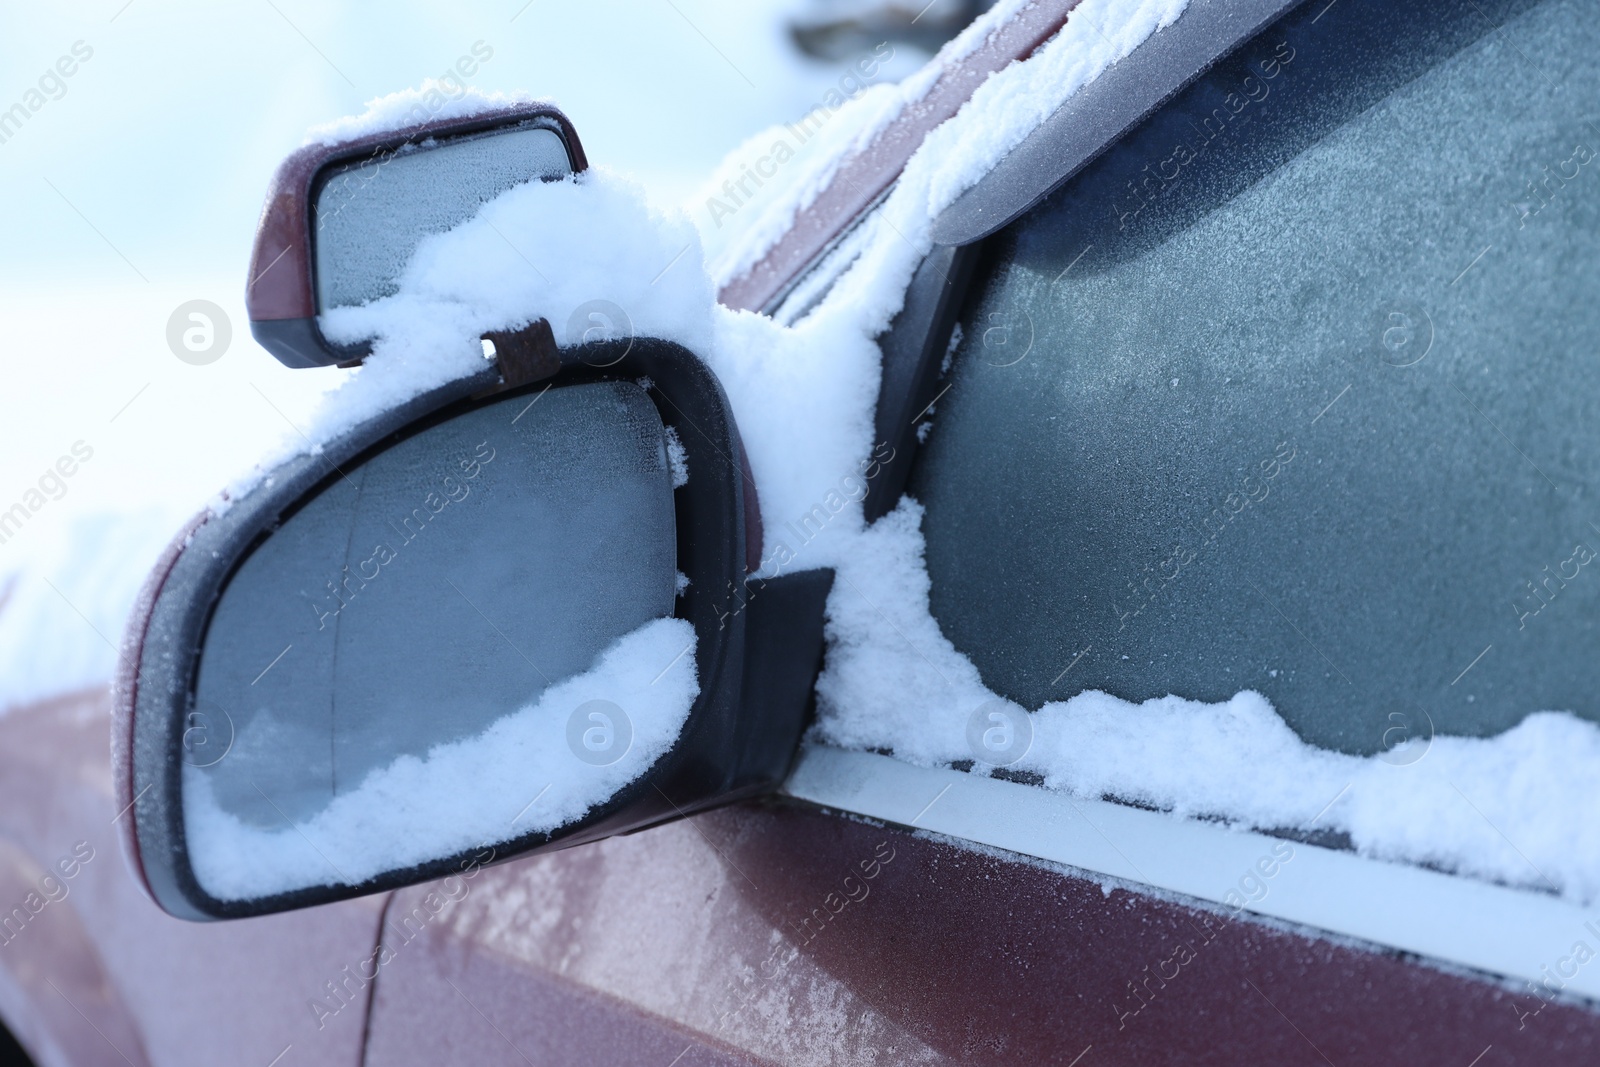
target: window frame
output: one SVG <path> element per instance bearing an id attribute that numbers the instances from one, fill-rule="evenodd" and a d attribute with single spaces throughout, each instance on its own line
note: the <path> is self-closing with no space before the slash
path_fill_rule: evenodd
<path id="1" fill-rule="evenodd" d="M 1366 951 L 1401 955 L 1416 964 L 1523 983 L 1531 992 L 1592 916 L 1590 909 L 1538 889 L 1500 884 L 1470 874 L 1439 871 L 1418 863 L 1386 861 L 1318 840 L 1235 829 L 1105 800 L 1079 800 L 1023 783 L 946 768 L 914 766 L 882 753 L 849 751 L 814 742 L 807 744 L 782 790 L 792 798 L 832 810 L 1062 865 L 1064 875 L 1106 875 L 1157 893 L 1170 893 L 1308 935 L 1351 939 Z M 895 458 L 869 487 L 863 506 L 869 523 L 893 510 L 904 494 L 920 450 L 918 431 L 942 396 L 943 363 L 954 328 L 981 278 L 976 268 L 1001 232 L 1132 132 L 1203 75 L 1298 8 L 1327 10 L 1330 0 L 1192 0 L 1183 16 L 1071 98 L 934 220 L 934 246 L 917 267 L 899 313 L 881 336 L 882 379 L 875 411 L 876 439 L 893 446 Z M 1286 841 L 1303 860 L 1294 877 L 1240 908 L 1228 894 L 1235 886 L 1224 876 L 1249 867 L 1255 854 Z M 1566 979 L 1559 996 L 1600 1007 L 1600 974 Z M 927 797 L 946 798 L 930 809 Z"/>
<path id="2" fill-rule="evenodd" d="M 937 402 L 943 362 L 957 320 L 972 291 L 978 262 L 990 240 L 1142 124 L 1170 100 L 1292 10 L 1320 0 L 1192 0 L 1184 14 L 1070 98 L 933 221 L 934 246 L 917 267 L 899 313 L 879 340 L 882 351 L 882 378 L 875 413 L 875 440 L 891 446 L 893 458 L 869 487 L 863 506 L 868 523 L 891 511 L 904 493 L 918 450 L 918 428 Z"/>

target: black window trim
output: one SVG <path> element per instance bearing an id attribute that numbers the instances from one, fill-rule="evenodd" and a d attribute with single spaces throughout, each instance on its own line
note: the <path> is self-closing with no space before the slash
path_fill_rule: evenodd
<path id="1" fill-rule="evenodd" d="M 967 246 L 992 235 L 1034 207 L 1210 69 L 1302 3 L 1308 6 L 1319 0 L 1191 0 L 1183 14 L 1066 101 L 974 185 L 956 199 L 934 220 L 933 235 L 936 245 Z"/>
<path id="2" fill-rule="evenodd" d="M 879 475 L 869 484 L 863 507 L 867 523 L 891 512 L 905 491 L 918 447 L 918 427 L 936 409 L 943 362 L 956 321 L 965 303 L 982 243 L 1059 188 L 1206 72 L 1297 6 L 1329 0 L 1192 0 L 1182 15 L 1069 99 L 933 221 L 934 247 L 916 270 L 899 313 L 879 340 L 882 351 L 882 375 L 875 415 L 875 448 L 889 450 Z"/>

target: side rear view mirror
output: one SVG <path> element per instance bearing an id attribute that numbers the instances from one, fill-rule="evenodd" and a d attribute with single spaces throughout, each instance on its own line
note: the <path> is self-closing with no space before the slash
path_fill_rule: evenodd
<path id="1" fill-rule="evenodd" d="M 180 918 L 219 919 L 280 911 L 438 878 L 487 862 L 632 831 L 775 787 L 798 747 L 820 654 L 827 571 L 746 582 L 761 549 L 760 521 L 738 431 L 722 387 L 696 355 L 671 342 L 634 338 L 557 349 L 544 321 L 491 338 L 497 359 L 473 375 L 412 399 L 274 471 L 246 494 L 184 530 L 151 576 L 125 643 L 115 706 L 123 826 L 136 864 L 158 904 Z M 405 241 L 451 222 L 436 187 L 460 177 L 481 195 L 483 154 L 431 147 L 430 177 L 415 186 L 396 183 L 378 216 L 363 204 L 302 262 L 315 292 L 364 300 L 405 265 Z M 268 211 L 255 255 L 259 262 L 285 227 Z M 481 140 L 550 129 L 511 122 Z M 307 226 L 316 198 L 300 198 Z"/>
<path id="2" fill-rule="evenodd" d="M 305 368 L 355 362 L 367 355 L 367 347 L 335 344 L 322 335 L 316 316 L 335 308 L 359 305 L 394 293 L 401 272 L 423 237 L 446 231 L 472 217 L 486 202 L 525 182 L 557 180 L 587 169 L 587 160 L 572 124 L 560 110 L 545 104 L 521 104 L 459 119 L 441 120 L 333 144 L 312 143 L 288 157 L 274 174 L 260 221 L 247 282 L 246 307 L 256 340 L 288 367 Z"/>

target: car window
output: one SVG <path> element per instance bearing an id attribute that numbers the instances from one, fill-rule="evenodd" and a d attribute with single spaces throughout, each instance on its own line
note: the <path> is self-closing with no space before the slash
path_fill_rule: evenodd
<path id="1" fill-rule="evenodd" d="M 1031 708 L 1093 689 L 1134 701 L 1170 694 L 1217 702 L 1248 688 L 1265 694 L 1303 739 L 1351 753 L 1374 753 L 1410 729 L 1487 736 L 1547 708 L 1600 720 L 1600 357 L 1600 71 L 1593 13 L 1577 2 L 1385 4 L 1376 0 L 1320 0 L 1262 33 L 990 243 L 962 320 L 955 360 L 910 488 L 923 505 L 932 608 L 945 635 L 976 663 L 988 687 Z"/>

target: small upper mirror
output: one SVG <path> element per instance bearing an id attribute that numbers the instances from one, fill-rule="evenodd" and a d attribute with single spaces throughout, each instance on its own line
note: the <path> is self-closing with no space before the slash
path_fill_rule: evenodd
<path id="1" fill-rule="evenodd" d="M 323 333 L 317 315 L 395 294 L 402 273 L 423 240 L 467 222 L 484 205 L 517 185 L 558 179 L 587 170 L 587 160 L 573 126 L 559 110 L 545 103 L 526 102 L 491 108 L 470 116 L 426 120 L 418 125 L 369 133 L 347 141 L 311 143 L 287 158 L 274 174 L 256 233 L 245 299 L 254 338 L 281 362 L 296 369 L 329 366 L 361 359 L 369 352 L 366 343 L 334 344 Z"/>
<path id="2" fill-rule="evenodd" d="M 323 171 L 314 190 L 316 297 L 319 311 L 362 304 L 394 293 L 403 270 L 423 237 L 447 231 L 472 217 L 483 205 L 513 187 L 534 180 L 554 180 L 573 172 L 566 145 L 556 130 L 531 124 L 419 144 L 408 142 L 393 151 L 382 151 Z"/>
<path id="3" fill-rule="evenodd" d="M 644 387 L 605 379 L 492 401 L 380 445 L 334 473 L 239 562 L 219 594 L 204 639 L 182 746 L 182 815 L 194 877 L 206 894 L 223 901 L 273 896 L 315 886 L 363 883 L 386 873 L 571 823 L 645 772 L 675 741 L 697 693 L 693 626 L 672 616 L 679 585 L 670 435 Z"/>

